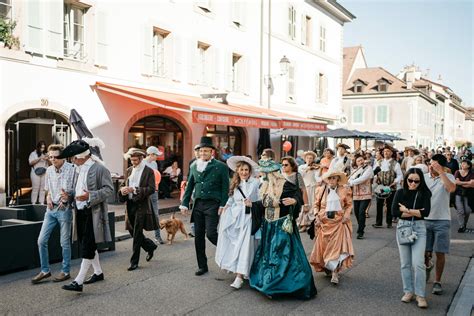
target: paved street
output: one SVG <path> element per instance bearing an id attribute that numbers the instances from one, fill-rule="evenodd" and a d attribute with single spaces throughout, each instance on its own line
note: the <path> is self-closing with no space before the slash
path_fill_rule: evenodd
<path id="1" fill-rule="evenodd" d="M 229 274 L 224 281 L 215 280 L 218 270 L 213 260 L 215 247 L 208 243 L 210 273 L 202 277 L 193 276 L 196 266 L 193 240 L 184 241 L 182 235 L 177 235 L 175 245 L 160 245 L 151 263 L 146 262 L 143 252 L 139 269 L 130 273 L 126 270 L 131 252 L 131 239 L 118 242 L 116 252 L 101 253 L 101 261 L 106 281 L 85 287 L 83 294 L 61 291 L 61 285 L 50 281 L 39 285 L 31 285 L 30 280 L 39 270 L 24 271 L 0 277 L 0 314 L 22 315 L 27 314 L 73 315 L 82 314 L 171 314 L 214 315 L 235 314 L 270 315 L 329 314 L 374 315 L 379 314 L 396 315 L 412 315 L 416 314 L 445 315 L 472 256 L 474 247 L 474 234 L 458 234 L 456 224 L 452 231 L 451 254 L 448 258 L 443 279 L 444 295 L 438 296 L 431 295 L 432 279 L 427 287 L 429 310 L 420 310 L 414 302 L 407 304 L 401 303 L 402 289 L 397 246 L 395 240 L 395 229 L 374 229 L 370 226 L 374 221 L 375 211 L 372 207 L 365 240 L 353 239 L 356 254 L 354 267 L 342 274 L 340 286 L 331 286 L 328 278 L 319 273 L 314 276 L 318 292 L 317 298 L 309 301 L 290 299 L 270 300 L 246 285 L 239 291 L 232 290 L 229 285 L 233 277 Z M 307 254 L 312 250 L 312 241 L 304 234 L 303 240 Z M 72 276 L 78 272 L 80 260 L 73 260 Z M 53 273 L 58 272 L 60 265 L 55 263 L 52 268 Z M 123 222 L 119 222 L 116 229 L 123 231 Z M 469 227 L 474 227 L 472 216 Z"/>

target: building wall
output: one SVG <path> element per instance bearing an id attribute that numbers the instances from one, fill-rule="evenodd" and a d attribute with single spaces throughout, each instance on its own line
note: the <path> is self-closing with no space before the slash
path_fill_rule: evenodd
<path id="1" fill-rule="evenodd" d="M 396 145 L 400 147 L 411 145 L 420 145 L 431 147 L 433 146 L 434 127 L 431 122 L 434 106 L 424 99 L 416 96 L 410 97 L 397 97 L 375 98 L 345 98 L 343 101 L 344 111 L 348 117 L 348 121 L 345 127 L 362 131 L 378 132 L 392 134 L 399 136 L 406 141 L 397 141 Z M 377 123 L 377 107 L 384 105 L 388 106 L 388 123 Z M 354 123 L 354 113 L 353 108 L 361 105 L 364 109 L 362 124 Z"/>

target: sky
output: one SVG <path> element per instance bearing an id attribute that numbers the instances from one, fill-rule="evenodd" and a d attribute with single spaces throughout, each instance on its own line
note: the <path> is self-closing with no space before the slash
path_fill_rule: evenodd
<path id="1" fill-rule="evenodd" d="M 338 2 L 356 16 L 354 20 L 344 25 L 344 47 L 363 45 L 366 60 L 369 67 L 383 67 L 396 76 L 405 65 L 416 64 L 424 74 L 429 69 L 428 79 L 436 80 L 440 74 L 444 84 L 451 88 L 464 102 L 466 106 L 474 107 L 474 0 L 339 0 Z"/>

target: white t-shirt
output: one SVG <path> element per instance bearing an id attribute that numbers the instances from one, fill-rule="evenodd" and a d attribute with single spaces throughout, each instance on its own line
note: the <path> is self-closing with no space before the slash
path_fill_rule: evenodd
<path id="1" fill-rule="evenodd" d="M 171 178 L 172 181 L 177 182 L 178 180 L 178 178 L 177 178 L 181 173 L 181 169 L 179 168 L 176 169 L 176 171 L 173 170 L 171 166 L 168 166 L 164 171 L 165 174 L 169 174 L 169 175 L 174 178 Z"/>
<path id="2" fill-rule="evenodd" d="M 48 162 L 44 160 L 41 159 L 41 160 L 32 166 L 31 167 L 33 170 L 37 168 L 42 167 L 47 168 L 48 166 Z M 30 163 L 35 160 L 39 158 L 38 154 L 37 154 L 36 150 L 32 152 L 31 152 L 29 156 L 29 163 Z"/>
<path id="3" fill-rule="evenodd" d="M 451 216 L 449 203 L 450 199 L 450 193 L 446 189 L 442 180 L 439 176 L 434 178 L 433 179 L 429 173 L 425 175 L 425 181 L 432 194 L 431 199 L 431 207 L 429 216 L 424 219 L 426 220 L 451 220 Z M 446 173 L 446 175 L 450 181 L 454 183 L 455 179 L 452 174 Z"/>

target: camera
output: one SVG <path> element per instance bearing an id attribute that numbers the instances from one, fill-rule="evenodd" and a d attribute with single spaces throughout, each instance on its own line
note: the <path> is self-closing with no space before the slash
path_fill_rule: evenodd
<path id="1" fill-rule="evenodd" d="M 327 211 L 327 217 L 330 219 L 334 219 L 335 217 L 335 213 L 337 212 L 333 211 L 329 211 L 328 213 Z"/>

